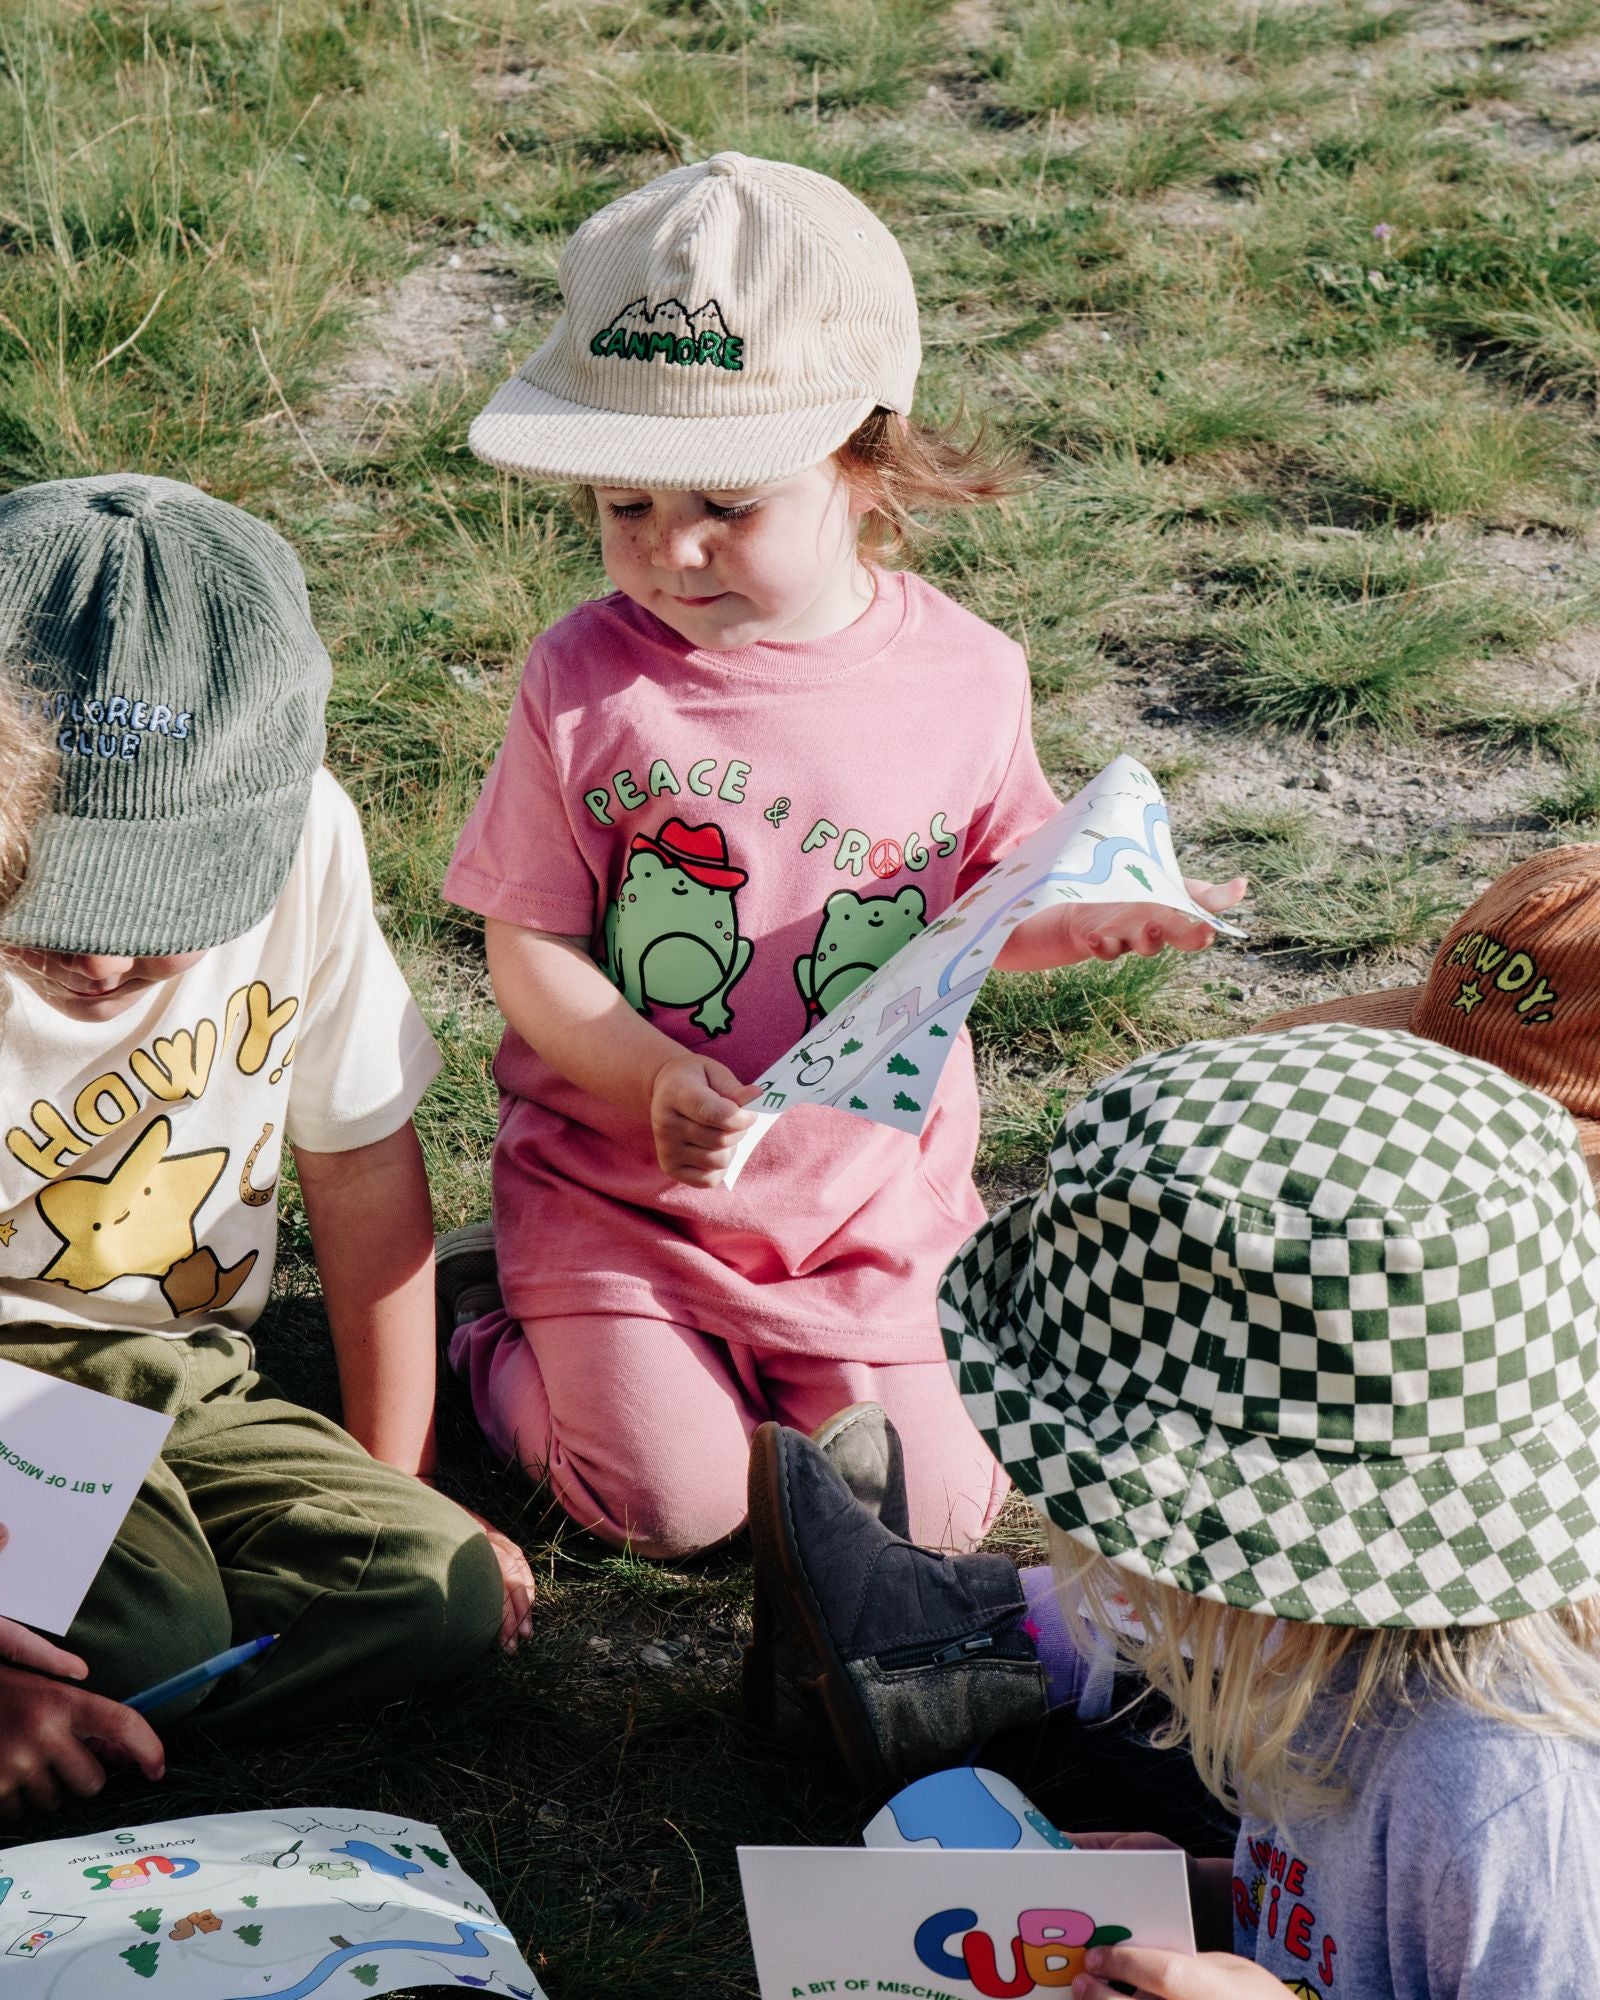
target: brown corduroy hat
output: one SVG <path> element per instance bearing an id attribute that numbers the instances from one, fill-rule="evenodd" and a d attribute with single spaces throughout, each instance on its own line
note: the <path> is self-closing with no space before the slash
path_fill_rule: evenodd
<path id="1" fill-rule="evenodd" d="M 1260 1033 L 1324 1021 L 1409 1031 L 1492 1064 L 1566 1107 L 1574 1120 L 1591 1173 L 1600 1191 L 1600 843 L 1562 847 L 1536 856 L 1507 872 L 1465 911 L 1446 935 L 1424 984 L 1361 994 L 1277 1014 L 1251 1030 Z"/>

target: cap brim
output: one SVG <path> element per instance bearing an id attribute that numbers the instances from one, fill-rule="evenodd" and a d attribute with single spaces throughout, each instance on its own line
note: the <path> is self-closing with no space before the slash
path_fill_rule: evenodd
<path id="1" fill-rule="evenodd" d="M 1200 1420 L 1153 1397 L 1112 1398 L 1073 1372 L 1070 1340 L 1046 1355 L 1025 1326 L 1037 1196 L 1009 1204 L 974 1234 L 943 1276 L 937 1312 L 949 1361 L 968 1414 L 1000 1464 L 1032 1506 L 1081 1545 L 1152 1581 L 1261 1615 L 1331 1625 L 1425 1628 L 1498 1622 L 1590 1597 L 1600 1586 L 1600 1408 L 1564 1409 L 1495 1444 L 1408 1456 L 1340 1455 Z M 1418 1530 L 1449 1492 L 1462 1496 L 1469 1518 L 1530 1490 L 1545 1496 L 1546 1515 L 1515 1562 L 1482 1550 L 1482 1560 L 1447 1580 L 1437 1549 Z M 1364 1552 L 1353 1576 L 1328 1561 L 1324 1537 L 1337 1521 Z"/>
<path id="2" fill-rule="evenodd" d="M 0 940 L 29 949 L 63 953 L 137 957 L 174 955 L 207 949 L 245 934 L 273 909 L 302 842 L 314 773 L 267 796 L 188 820 L 93 819 L 47 814 L 34 835 L 28 878 L 20 895 L 0 920 Z"/>
<path id="3" fill-rule="evenodd" d="M 720 416 L 668 416 L 593 409 L 556 396 L 518 375 L 504 383 L 469 427 L 469 447 L 479 457 L 499 468 L 532 477 L 585 484 L 732 491 L 785 478 L 824 461 L 879 404 L 870 396 L 794 410 Z"/>
<path id="4" fill-rule="evenodd" d="M 1345 1024 L 1372 1029 L 1412 1032 L 1411 1020 L 1427 988 L 1421 984 L 1357 994 L 1278 1013 L 1252 1025 L 1242 1032 L 1253 1035 L 1271 1033 L 1307 1025 Z M 1569 1112 L 1577 1129 L 1584 1157 L 1600 1201 L 1600 1121 Z"/>
<path id="5" fill-rule="evenodd" d="M 1356 994 L 1275 1014 L 1253 1025 L 1245 1032 L 1253 1034 L 1272 1033 L 1305 1025 L 1336 1024 L 1391 1030 L 1406 1030 L 1426 989 L 1421 984 Z"/>

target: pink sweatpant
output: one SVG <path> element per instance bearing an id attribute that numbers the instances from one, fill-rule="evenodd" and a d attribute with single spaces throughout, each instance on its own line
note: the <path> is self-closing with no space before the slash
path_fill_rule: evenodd
<path id="1" fill-rule="evenodd" d="M 499 1311 L 457 1329 L 450 1348 L 451 1366 L 468 1379 L 476 1415 L 492 1447 L 549 1487 L 574 1522 L 606 1541 L 657 1559 L 681 1557 L 725 1541 L 745 1523 L 748 1438 L 763 1420 L 810 1431 L 849 1403 L 870 1399 L 882 1404 L 903 1439 L 913 1540 L 954 1551 L 975 1546 L 1000 1510 L 1009 1482 L 968 1418 L 945 1362 L 863 1363 L 752 1350 L 668 1321 L 586 1314 L 521 1324 Z"/>

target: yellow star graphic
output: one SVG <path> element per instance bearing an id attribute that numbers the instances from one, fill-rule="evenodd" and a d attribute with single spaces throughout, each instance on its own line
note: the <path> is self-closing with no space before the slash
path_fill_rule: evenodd
<path id="1" fill-rule="evenodd" d="M 111 1173 L 103 1178 L 81 1175 L 64 1179 L 41 1191 L 36 1198 L 40 1213 L 64 1247 L 40 1276 L 86 1293 L 98 1290 L 124 1276 L 166 1277 L 176 1264 L 196 1251 L 194 1219 L 229 1157 L 223 1148 L 166 1158 L 164 1153 L 171 1134 L 170 1119 L 157 1118 Z"/>
<path id="2" fill-rule="evenodd" d="M 0 1221 L 0 1247 L 8 1247 L 16 1232 L 17 1225 L 9 1220 Z"/>
<path id="3" fill-rule="evenodd" d="M 1462 985 L 1454 1005 L 1469 1015 L 1476 1006 L 1480 1004 L 1484 997 L 1477 982 Z"/>

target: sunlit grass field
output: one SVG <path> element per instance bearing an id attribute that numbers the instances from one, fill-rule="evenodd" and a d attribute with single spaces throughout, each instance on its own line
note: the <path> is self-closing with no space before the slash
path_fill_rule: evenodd
<path id="1" fill-rule="evenodd" d="M 564 494 L 506 483 L 466 453 L 466 421 L 553 317 L 560 243 L 595 206 L 671 166 L 725 147 L 795 159 L 839 177 L 881 213 L 907 247 L 924 309 L 924 412 L 984 424 L 1031 469 L 1023 497 L 929 535 L 919 566 L 1030 650 L 1041 754 L 1064 792 L 1124 747 L 1157 770 L 1195 869 L 1254 878 L 1248 946 L 1195 964 L 1133 963 L 993 986 L 975 1020 L 988 1104 L 983 1174 L 995 1192 L 1026 1185 L 1072 1092 L 1140 1047 L 1223 1029 L 1315 991 L 1411 977 L 1474 887 L 1532 848 L 1600 826 L 1595 394 L 1600 385 L 1600 5 L 1593 0 L 1379 0 L 179 0 L 13 0 L 0 11 L 0 483 L 132 468 L 183 477 L 269 517 L 300 551 L 336 666 L 329 758 L 363 809 L 383 920 L 445 1047 L 446 1072 L 422 1114 L 441 1227 L 486 1213 L 496 1031 L 476 924 L 439 901 L 442 866 L 497 743 L 523 651 L 538 628 L 602 585 L 588 531 Z M 522 1533 L 542 1577 L 538 1637 L 450 1699 L 249 1755 L 180 1746 L 162 1792 L 116 1794 L 125 1818 L 293 1799 L 433 1816 L 474 1862 L 558 2000 L 753 1992 L 732 1861 L 735 1842 L 847 1838 L 855 1821 L 823 1762 L 750 1739 L 737 1720 L 735 1664 L 747 1602 L 739 1549 L 680 1570 L 650 1569 L 562 1531 L 537 1497 L 485 1465 L 459 1407 L 446 1404 L 447 1471 L 458 1492 Z M 265 1365 L 325 1404 L 333 1386 L 292 1187 L 282 1301 L 262 1332 Z M 493 295 L 447 326 L 460 269 Z"/>

